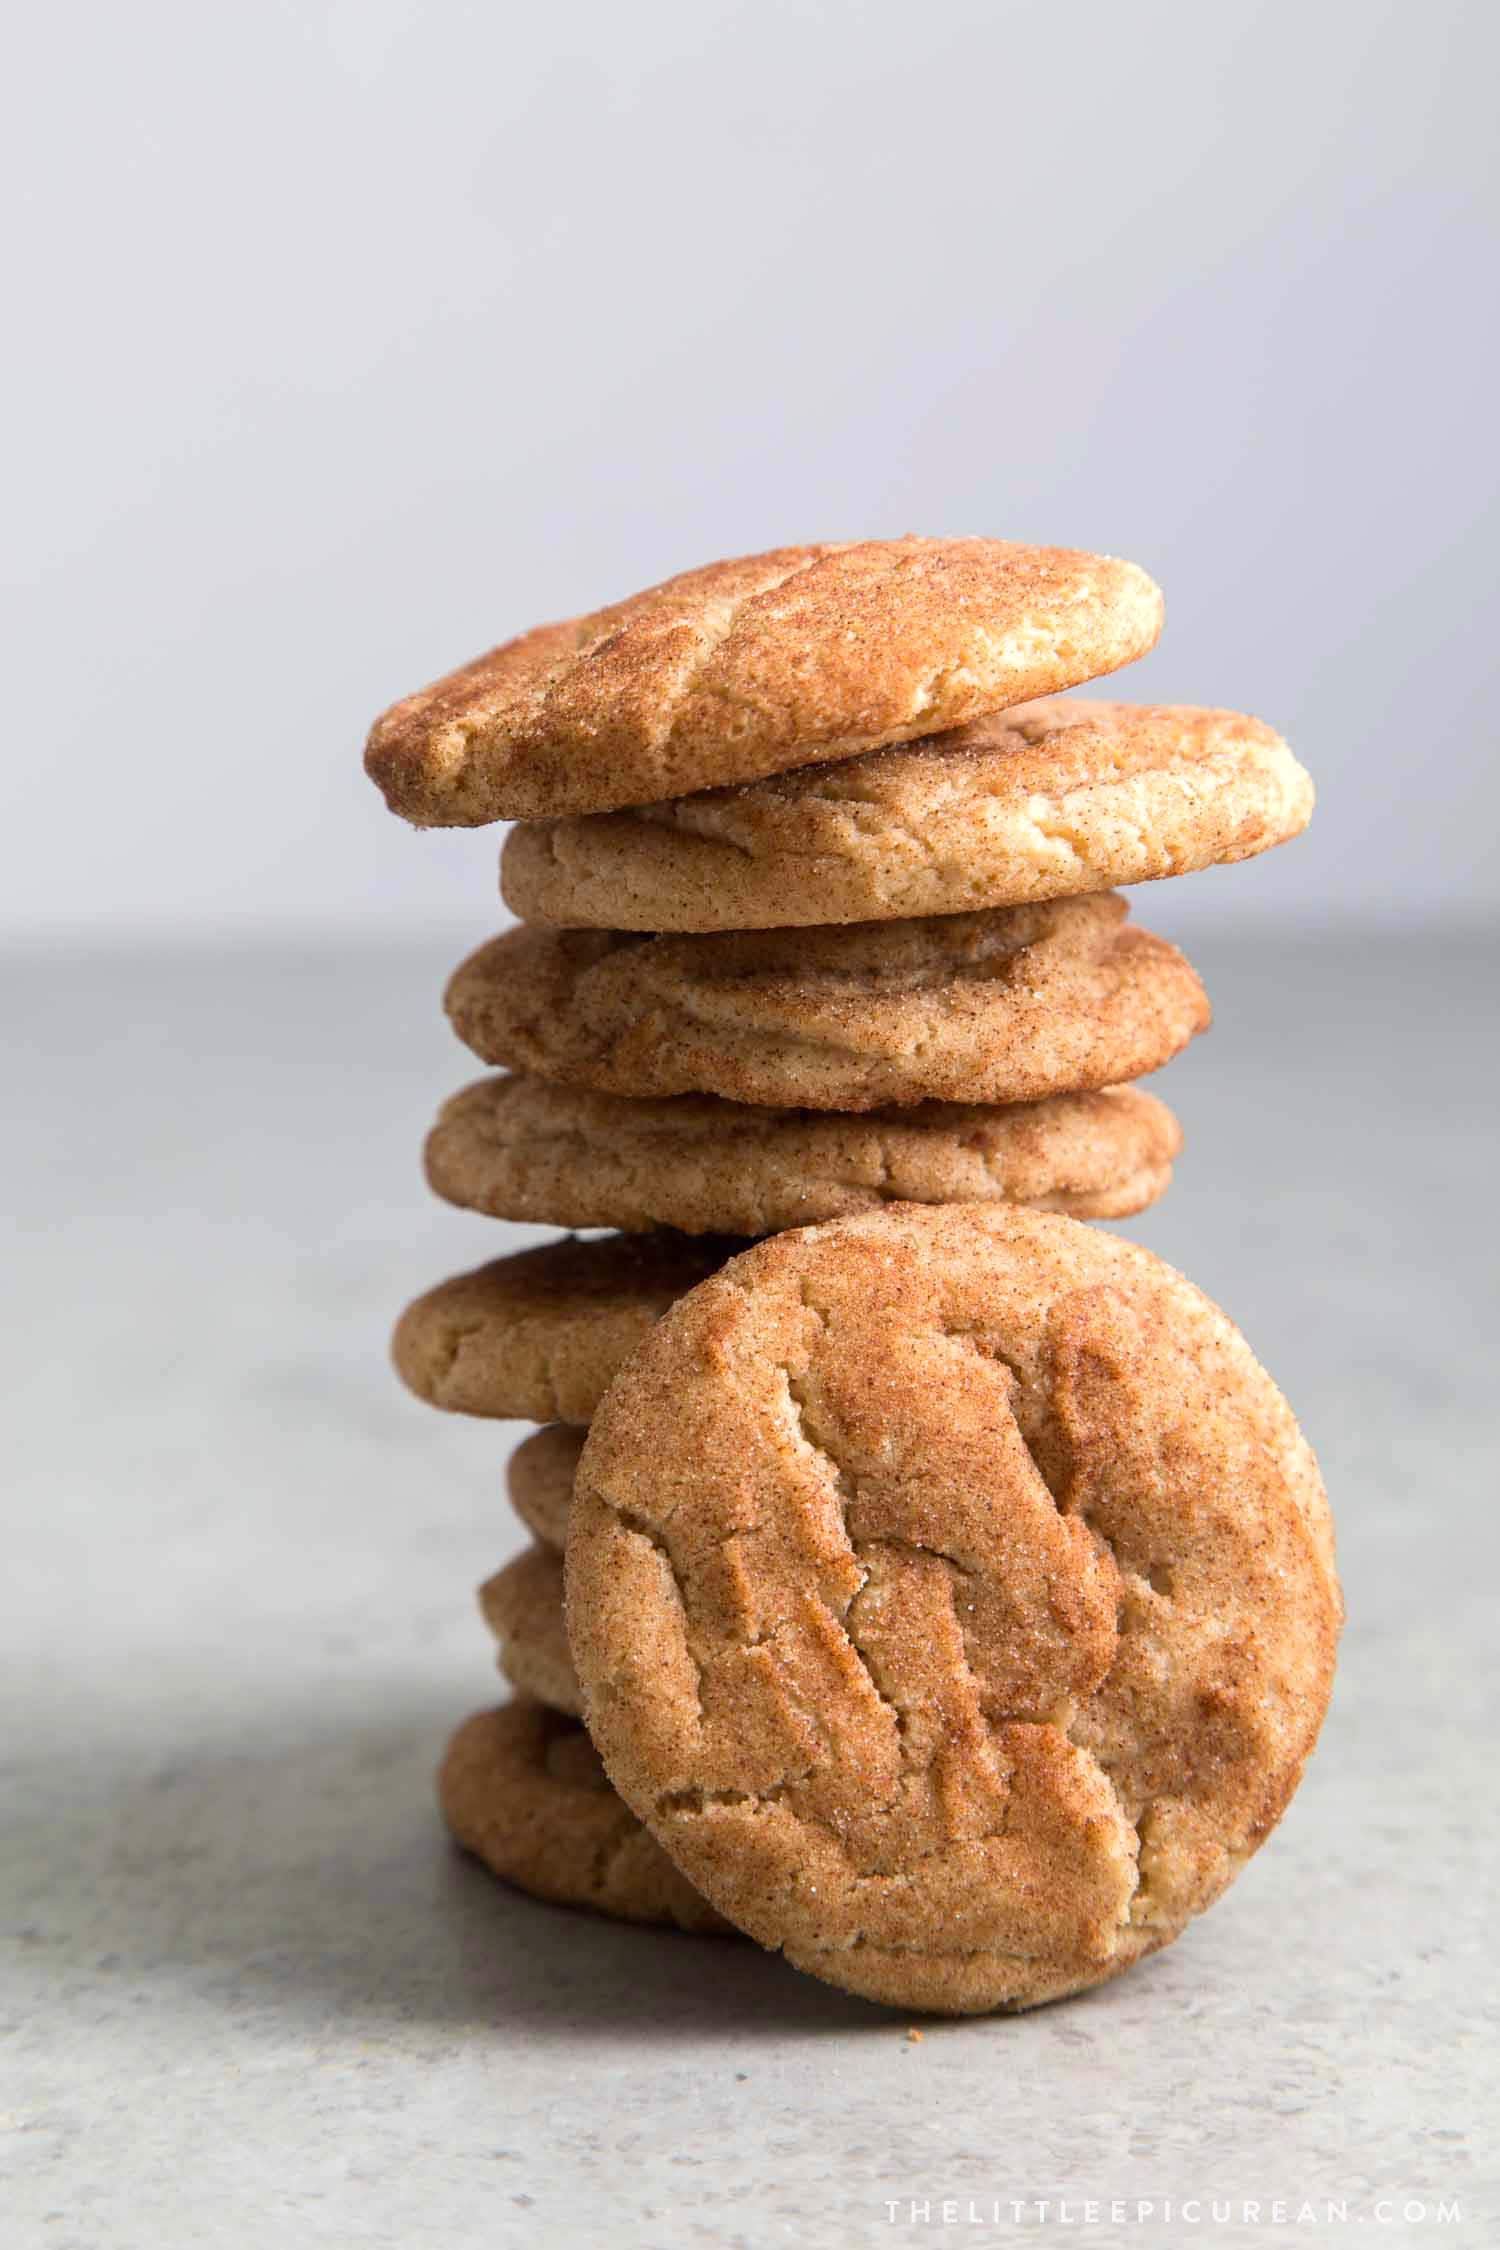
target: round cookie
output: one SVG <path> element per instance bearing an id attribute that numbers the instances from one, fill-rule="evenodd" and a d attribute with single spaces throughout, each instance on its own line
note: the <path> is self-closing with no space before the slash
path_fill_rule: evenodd
<path id="1" fill-rule="evenodd" d="M 541 1900 L 589 1909 L 626 1922 L 667 1924 L 694 1933 L 737 1934 L 689 1885 L 613 1790 L 582 1726 L 524 1698 L 472 1715 L 456 1730 L 447 1747 L 437 1779 L 441 1812 L 456 1841 L 498 1876 Z"/>
<path id="2" fill-rule="evenodd" d="M 1209 1023 L 1209 1006 L 1195 973 L 1175 947 L 1146 931 L 1125 927 L 1126 903 L 1108 893 L 932 919 L 823 928 L 654 938 L 520 927 L 488 943 L 458 967 L 445 1000 L 457 1035 L 482 1059 L 560 1082 L 631 1097 L 705 1093 L 756 1105 L 856 1111 L 928 1101 L 1007 1103 L 1102 1087 L 1137 1077 L 1166 1061 Z"/>
<path id="3" fill-rule="evenodd" d="M 1029 2005 L 1097 1983 L 1167 1942 L 1218 1895 L 1279 1819 L 1313 1746 L 1328 1698 L 1341 1611 L 1324 1489 L 1288 1406 L 1223 1313 L 1148 1251 L 1065 1218 L 992 1206 L 894 1209 L 776 1237 L 748 1250 L 670 1311 L 603 1402 L 578 1468 L 567 1550 L 568 1631 L 591 1734 L 615 1785 L 696 1887 L 733 1921 L 807 1971 L 881 2002 L 959 2013 Z"/>
<path id="4" fill-rule="evenodd" d="M 561 1556 L 550 1548 L 534 1544 L 483 1583 L 477 1593 L 482 1616 L 499 1644 L 499 1670 L 514 1686 L 548 1707 L 580 1717 L 582 1703 L 565 1630 L 563 1564 Z"/>
<path id="5" fill-rule="evenodd" d="M 1153 647 L 1161 627 L 1161 593 L 1136 565 L 1084 553 L 987 539 L 909 539 L 795 546 L 694 569 L 591 615 L 533 630 L 399 702 L 374 724 L 364 762 L 392 810 L 420 825 L 458 826 L 613 809 L 743 781 L 932 732 L 1111 671 Z"/>
<path id="6" fill-rule="evenodd" d="M 942 914 L 1107 889 L 1245 859 L 1299 834 L 1312 814 L 1314 786 L 1281 737 L 1257 720 L 1227 711 L 1059 698 L 992 714 L 952 732 L 771 778 L 628 811 L 524 823 L 509 834 L 502 855 L 502 894 L 520 919 L 560 926 L 684 932 L 838 923 Z"/>
<path id="7" fill-rule="evenodd" d="M 507 1466 L 508 1495 L 518 1515 L 539 1543 L 559 1554 L 564 1548 L 573 1481 L 586 1432 L 566 1423 L 553 1423 L 537 1431 L 514 1448 Z"/>
<path id="8" fill-rule="evenodd" d="M 499 1075 L 469 1086 L 446 1103 L 426 1144 L 427 1180 L 440 1197 L 495 1217 L 589 1227 L 652 1228 L 757 1236 L 898 1201 L 1003 1200 L 1099 1219 L 1139 1212 L 1165 1191 L 1182 1137 L 1173 1113 L 1153 1097 L 1129 1087 L 1055 1096 L 1041 1102 L 983 1106 L 945 1102 L 859 1115 L 760 1108 L 704 1096 L 633 1099 L 551 1084 L 543 1079 Z"/>
<path id="9" fill-rule="evenodd" d="M 739 1242 L 661 1232 L 590 1240 L 565 1238 L 500 1259 L 444 1282 L 411 1303 L 398 1320 L 391 1349 L 396 1370 L 415 1395 L 444 1410 L 488 1417 L 587 1423 L 617 1369 L 668 1305 L 744 1245 Z"/>

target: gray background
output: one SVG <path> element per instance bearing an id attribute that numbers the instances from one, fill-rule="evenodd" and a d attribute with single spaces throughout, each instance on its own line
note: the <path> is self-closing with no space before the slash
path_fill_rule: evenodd
<path id="1" fill-rule="evenodd" d="M 348 3 L 35 11 L 0 142 L 7 278 L 7 754 L 0 762 L 0 993 L 13 1085 L 1 1109 L 8 1447 L 0 1597 L 0 2236 L 8 2250 L 192 2250 L 214 2244 L 854 2247 L 945 2233 L 886 2223 L 885 2198 L 1125 2197 L 1154 2207 L 1138 2227 L 1009 2221 L 964 2238 L 1262 2243 L 1286 2228 L 1165 2219 L 1166 2199 L 1343 2199 L 1366 2239 L 1492 2245 L 1500 2235 L 1493 1960 L 1496 1510 L 1494 753 L 1495 8 L 1443 5 L 427 8 Z M 362 727 L 381 703 L 495 637 L 709 556 L 786 539 L 913 528 L 1072 540 L 1138 556 L 1167 588 L 1168 636 L 1123 691 L 1248 705 L 1285 727 L 1321 784 L 1319 818 L 1294 848 L 1137 896 L 1142 919 L 1188 938 L 1218 1021 L 1159 1081 L 1188 1135 L 1172 1193 L 1130 1227 L 1226 1305 L 1295 1403 L 1333 1493 L 1350 1615 L 1326 1737 L 1282 1829 L 1225 1901 L 1158 1960 L 1096 1995 L 1016 2021 L 908 2027 L 741 1948 L 539 1908 L 445 1847 L 430 1776 L 451 1725 L 498 1690 L 470 1591 L 522 1538 L 500 1492 L 511 1428 L 426 1413 L 385 1368 L 392 1314 L 436 1277 L 527 1239 L 425 1197 L 416 1152 L 438 1098 L 472 1073 L 436 1008 L 442 974 L 494 917 L 495 835 L 417 837 L 387 817 L 357 770 Z"/>
<path id="2" fill-rule="evenodd" d="M 1500 12 L 1478 0 L 1280 0 L 1274 5 L 727 5 L 721 0 L 531 8 L 342 4 L 103 6 L 34 10 L 0 153 L 8 260 L 6 581 L 20 629 L 7 664 L 0 915 L 14 926 L 411 926 L 490 912 L 495 838 L 412 838 L 385 817 L 355 769 L 364 724 L 388 699 L 518 628 L 610 598 L 705 558 L 803 538 L 958 529 L 1100 547 L 1140 559 L 1166 588 L 1168 631 L 1125 692 L 1253 707 L 1289 733 L 1323 788 L 1323 819 L 1304 845 L 1249 873 L 1180 887 L 1172 924 L 1477 913 L 1494 894 L 1496 203 L 1493 148 Z"/>

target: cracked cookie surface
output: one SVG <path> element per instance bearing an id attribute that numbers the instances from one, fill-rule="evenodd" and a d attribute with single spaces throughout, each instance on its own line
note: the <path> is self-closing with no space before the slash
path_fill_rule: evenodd
<path id="1" fill-rule="evenodd" d="M 991 1206 L 895 1209 L 772 1238 L 738 1257 L 666 1315 L 602 1403 L 578 1465 L 567 1548 L 568 1633 L 590 1730 L 613 1782 L 697 1888 L 740 1927 L 812 1973 L 880 2001 L 956 2012 L 1029 2005 L 1099 1982 L 1170 1939 L 1222 1891 L 1281 1816 L 1315 1740 L 1328 1697 L 1341 1611 L 1326 1502 L 1315 1463 L 1283 1398 L 1222 1312 L 1151 1253 L 1065 1218 Z"/>
<path id="2" fill-rule="evenodd" d="M 612 1788 L 582 1726 L 522 1697 L 503 1706 L 473 1714 L 455 1731 L 437 1775 L 440 1809 L 456 1841 L 498 1876 L 541 1900 L 588 1909 L 622 1920 L 671 1925 L 695 1933 L 734 1934 L 730 1926 L 690 1886 Z"/>
<path id="3" fill-rule="evenodd" d="M 523 823 L 506 838 L 501 891 L 518 918 L 557 926 L 688 932 L 826 924 L 949 913 L 1101 890 L 1244 860 L 1300 833 L 1313 811 L 1313 784 L 1280 736 L 1259 721 L 1230 711 L 1056 698 L 989 715 L 948 733 L 752 783 L 610 814 Z"/>
<path id="4" fill-rule="evenodd" d="M 707 1096 L 631 1098 L 554 1085 L 540 1078 L 497 1075 L 466 1088 L 446 1102 L 425 1146 L 426 1177 L 437 1195 L 495 1217 L 580 1227 L 659 1228 L 756 1237 L 898 1201 L 941 1202 L 999 1199 L 1093 1219 L 1139 1212 L 1165 1191 L 1182 1137 L 1175 1117 L 1160 1101 L 1131 1087 L 1061 1095 L 1040 1102 L 985 1105 L 944 1102 L 854 1116 L 751 1106 Z"/>
<path id="5" fill-rule="evenodd" d="M 478 1416 L 586 1423 L 623 1360 L 667 1307 L 743 1245 L 740 1241 L 660 1232 L 582 1240 L 567 1237 L 495 1261 L 444 1282 L 412 1302 L 401 1315 L 392 1338 L 392 1358 L 399 1376 L 416 1395 L 439 1408 Z"/>
<path id="6" fill-rule="evenodd" d="M 516 928 L 477 950 L 450 979 L 445 1004 L 458 1036 L 485 1061 L 566 1084 L 628 1097 L 703 1093 L 757 1106 L 855 1111 L 932 1101 L 1004 1104 L 1103 1088 L 1160 1067 L 1210 1021 L 1207 998 L 1190 964 L 1167 941 L 1128 925 L 1125 900 L 1107 893 L 963 915 L 821 928 L 670 937 Z"/>
<path id="7" fill-rule="evenodd" d="M 420 825 L 463 825 L 618 808 L 751 779 L 945 728 L 1111 671 L 1154 646 L 1163 615 L 1159 589 L 1134 564 L 1084 553 L 980 538 L 910 539 L 794 546 L 696 568 L 593 614 L 527 632 L 394 705 L 373 726 L 364 763 L 393 811 Z"/>

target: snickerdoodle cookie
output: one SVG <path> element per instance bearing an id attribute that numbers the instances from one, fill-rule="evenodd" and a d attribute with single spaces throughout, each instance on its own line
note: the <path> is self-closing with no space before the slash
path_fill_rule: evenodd
<path id="1" fill-rule="evenodd" d="M 481 1613 L 499 1645 L 499 1669 L 512 1684 L 548 1707 L 576 1716 L 581 1715 L 581 1699 L 564 1626 L 562 1557 L 551 1548 L 534 1544 L 483 1583 L 477 1592 Z"/>
<path id="2" fill-rule="evenodd" d="M 695 1092 L 758 1105 L 855 1111 L 926 1101 L 1005 1103 L 1103 1087 L 1158 1068 L 1210 1021 L 1207 1001 L 1194 971 L 1170 943 L 1126 924 L 1127 905 L 1117 894 L 1105 894 L 936 918 L 822 928 L 654 938 L 521 927 L 492 940 L 459 966 L 445 1002 L 458 1036 L 486 1061 L 596 1091 L 650 1097 Z"/>
<path id="3" fill-rule="evenodd" d="M 586 1430 L 566 1423 L 552 1423 L 538 1430 L 517 1446 L 508 1460 L 507 1487 L 512 1506 L 538 1542 L 560 1553 L 564 1548 L 573 1481 Z"/>
<path id="4" fill-rule="evenodd" d="M 1246 859 L 1302 832 L 1313 810 L 1313 785 L 1280 736 L 1257 720 L 1228 711 L 1060 698 L 990 715 L 958 730 L 825 766 L 628 811 L 522 824 L 505 841 L 501 883 L 507 903 L 522 919 L 564 926 L 666 932 L 810 925 L 938 914 L 1095 891 Z"/>
<path id="5" fill-rule="evenodd" d="M 620 1920 L 673 1925 L 691 1932 L 733 1934 L 729 1925 L 693 1890 L 611 1787 L 583 1727 L 564 1716 L 519 1697 L 505 1706 L 474 1714 L 459 1727 L 449 1742 L 438 1777 L 439 1804 L 454 1838 L 498 1876 L 541 1900 L 591 1909 Z"/>
<path id="6" fill-rule="evenodd" d="M 795 546 L 695 569 L 593 614 L 528 632 L 398 703 L 374 725 L 365 764 L 393 810 L 420 825 L 463 825 L 618 808 L 755 778 L 923 734 L 1108 673 L 1150 649 L 1161 630 L 1161 593 L 1136 565 L 1084 553 L 978 538 L 909 539 Z"/>
<path id="7" fill-rule="evenodd" d="M 1132 1087 L 1055 1096 L 1041 1102 L 983 1106 L 944 1102 L 856 1115 L 756 1107 L 703 1096 L 633 1099 L 551 1084 L 542 1079 L 496 1075 L 469 1087 L 447 1101 L 426 1144 L 426 1173 L 431 1187 L 448 1201 L 498 1217 L 582 1227 L 652 1228 L 757 1236 L 897 1201 L 943 1202 L 999 1199 L 1096 1218 L 1137 1213 L 1165 1191 L 1182 1134 L 1166 1106 Z"/>
<path id="8" fill-rule="evenodd" d="M 1228 1319 L 1148 1251 L 1063 1217 L 988 1206 L 895 1208 L 763 1241 L 673 1307 L 609 1391 L 577 1472 L 567 1552 L 568 1631 L 589 1727 L 612 1781 L 695 1886 L 736 1923 L 804 1969 L 876 2000 L 955 2013 L 1028 2005 L 1096 1983 L 1168 1941 L 1220 1894 L 1275 1824 L 1294 1790 L 1326 1709 L 1341 1614 L 1329 1515 L 1315 1462 L 1286 1403 Z"/>
<path id="9" fill-rule="evenodd" d="M 724 1261 L 742 1243 L 660 1232 L 583 1241 L 566 1238 L 500 1259 L 440 1284 L 407 1306 L 393 1334 L 393 1361 L 403 1381 L 421 1398 L 443 1409 L 479 1416 L 586 1423 L 621 1362 L 670 1303 Z"/>

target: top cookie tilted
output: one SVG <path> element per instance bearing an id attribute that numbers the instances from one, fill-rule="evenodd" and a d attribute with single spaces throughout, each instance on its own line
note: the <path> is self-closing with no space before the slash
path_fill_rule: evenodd
<path id="1" fill-rule="evenodd" d="M 1162 627 L 1161 593 L 1137 565 L 1088 553 L 979 538 L 911 539 L 792 546 L 692 570 L 590 615 L 523 634 L 395 705 L 372 728 L 364 762 L 392 810 L 420 826 L 465 826 L 611 810 L 752 780 L 936 732 L 1113 671 L 1151 649 Z"/>

